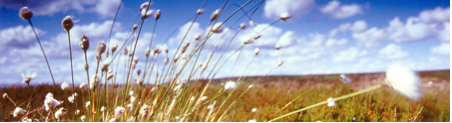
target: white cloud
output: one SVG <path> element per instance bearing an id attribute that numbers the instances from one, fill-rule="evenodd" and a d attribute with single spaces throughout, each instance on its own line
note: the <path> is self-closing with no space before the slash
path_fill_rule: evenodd
<path id="1" fill-rule="evenodd" d="M 446 22 L 442 25 L 444 25 L 444 27 L 442 31 L 440 31 L 439 35 L 439 39 L 442 41 L 446 42 L 450 42 L 450 23 L 448 22 Z"/>
<path id="2" fill-rule="evenodd" d="M 413 41 L 420 41 L 428 39 L 433 37 L 437 34 L 438 30 L 437 28 L 437 24 L 429 24 L 420 22 L 418 18 L 415 18 L 411 17 L 407 19 L 407 23 L 405 25 L 401 22 L 400 21 L 398 17 L 397 17 L 390 21 L 390 25 L 388 26 L 386 30 L 388 35 L 389 35 L 389 39 L 390 39 L 396 42 Z"/>
<path id="3" fill-rule="evenodd" d="M 2 41 L 0 41 L 0 48 L 2 48 L 2 49 L 14 47 L 19 48 L 26 48 L 35 43 L 37 43 L 37 39 L 36 39 L 33 31 L 30 25 L 25 27 L 21 25 L 19 25 L 19 26 L 7 28 L 2 30 L 0 30 L 0 39 L 2 39 Z M 45 32 L 39 29 L 35 28 L 38 37 L 43 35 Z"/>
<path id="4" fill-rule="evenodd" d="M 431 51 L 433 53 L 444 55 L 449 55 L 450 53 L 450 44 L 448 43 L 443 43 L 440 45 L 432 48 Z"/>
<path id="5" fill-rule="evenodd" d="M 96 10 L 94 11 L 100 15 L 105 16 L 115 17 L 114 16 L 118 8 L 120 3 L 121 3 L 121 0 L 100 0 L 96 5 L 94 9 Z M 125 6 L 120 6 L 123 7 Z"/>
<path id="6" fill-rule="evenodd" d="M 329 38 L 326 42 L 325 44 L 327 47 L 340 46 L 344 45 L 348 42 L 347 39 L 343 38 L 339 39 Z"/>
<path id="7" fill-rule="evenodd" d="M 331 1 L 325 6 L 320 9 L 321 12 L 327 14 L 329 14 L 332 18 L 339 19 L 343 19 L 351 17 L 356 15 L 360 13 L 362 13 L 362 8 L 361 6 L 356 4 L 344 5 L 341 6 L 341 3 L 338 1 L 334 0 L 332 1 Z"/>
<path id="8" fill-rule="evenodd" d="M 365 30 L 366 28 L 367 30 L 367 25 L 365 21 L 363 20 L 359 20 L 355 21 L 355 23 L 350 27 L 350 31 L 353 32 L 361 32 Z"/>
<path id="9" fill-rule="evenodd" d="M 444 8 L 444 9 L 440 7 L 436 7 L 436 8 L 432 10 L 428 10 L 422 11 L 419 15 L 419 17 L 422 22 L 429 23 L 447 22 L 451 21 L 450 20 L 450 8 Z"/>
<path id="10" fill-rule="evenodd" d="M 357 40 L 359 44 L 363 44 L 367 47 L 372 47 L 378 45 L 379 43 L 380 42 L 386 39 L 385 31 L 383 29 L 379 29 L 375 27 L 372 28 L 367 30 L 363 32 L 358 33 L 354 33 L 353 32 L 352 37 Z"/>
<path id="11" fill-rule="evenodd" d="M 380 57 L 390 59 L 397 59 L 406 57 L 410 54 L 408 52 L 404 51 L 403 51 L 401 47 L 395 44 L 390 44 L 388 45 L 379 51 L 379 53 Z"/>
<path id="12" fill-rule="evenodd" d="M 267 0 L 264 7 L 264 16 L 267 18 L 275 19 L 279 19 L 281 14 L 285 12 L 287 12 L 292 15 L 293 19 L 289 19 L 289 21 L 298 19 L 302 16 L 301 15 L 308 13 L 311 10 L 313 6 L 315 6 L 314 0 Z"/>
<path id="13" fill-rule="evenodd" d="M 335 55 L 333 57 L 333 61 L 336 62 L 347 62 L 356 61 L 354 60 L 358 58 L 359 57 L 363 57 L 361 56 L 367 55 L 367 51 L 365 50 L 359 51 L 359 49 L 354 47 L 350 47 L 349 49 L 342 51 L 341 51 Z"/>

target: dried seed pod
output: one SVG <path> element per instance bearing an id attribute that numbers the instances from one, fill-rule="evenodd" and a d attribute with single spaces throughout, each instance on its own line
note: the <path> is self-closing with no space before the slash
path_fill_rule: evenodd
<path id="1" fill-rule="evenodd" d="M 164 64 L 167 65 L 169 61 L 169 58 L 167 58 L 164 60 Z"/>
<path id="2" fill-rule="evenodd" d="M 157 54 L 161 53 L 160 47 L 158 46 L 157 45 L 153 51 L 154 54 Z"/>
<path id="3" fill-rule="evenodd" d="M 114 44 L 111 48 L 112 53 L 113 53 L 117 50 L 118 44 Z"/>
<path id="4" fill-rule="evenodd" d="M 139 62 L 138 61 L 138 57 L 135 57 L 133 61 L 135 63 Z"/>
<path id="5" fill-rule="evenodd" d="M 161 15 L 160 9 L 158 9 L 154 15 L 154 17 L 157 21 L 160 17 Z"/>
<path id="6" fill-rule="evenodd" d="M 30 20 L 30 18 L 31 18 L 33 14 L 32 11 L 29 10 L 28 7 L 24 6 L 26 7 L 22 7 L 19 12 L 19 16 L 24 19 L 26 20 Z"/>
<path id="7" fill-rule="evenodd" d="M 198 35 L 195 35 L 195 40 L 198 41 L 200 37 L 200 34 L 196 34 Z"/>
<path id="8" fill-rule="evenodd" d="M 103 41 L 99 41 L 96 47 L 98 54 L 101 54 L 105 52 L 106 48 L 106 46 L 104 42 Z"/>
<path id="9" fill-rule="evenodd" d="M 73 26 L 73 22 L 71 16 L 70 17 L 69 15 L 65 17 L 62 21 L 62 27 L 67 31 L 69 31 Z"/>
<path id="10" fill-rule="evenodd" d="M 212 14 L 210 18 L 211 20 L 212 21 L 218 18 L 219 12 L 220 14 L 220 9 L 216 9 L 218 10 L 215 10 Z"/>
<path id="11" fill-rule="evenodd" d="M 115 76 L 113 74 L 109 74 L 107 78 L 107 80 L 109 80 Z"/>
<path id="12" fill-rule="evenodd" d="M 87 70 L 89 69 L 88 64 L 85 63 L 84 65 L 84 69 Z"/>
<path id="13" fill-rule="evenodd" d="M 283 63 L 283 61 L 281 60 L 278 61 L 278 66 L 281 66 Z"/>
<path id="14" fill-rule="evenodd" d="M 275 47 L 276 50 L 279 50 L 281 47 L 278 43 Z"/>
<path id="15" fill-rule="evenodd" d="M 128 52 L 127 48 L 125 46 L 123 50 L 124 55 L 126 55 Z"/>
<path id="16" fill-rule="evenodd" d="M 82 50 L 86 51 L 89 47 L 89 40 L 86 35 L 83 35 L 80 43 L 78 44 L 80 45 Z"/>
<path id="17" fill-rule="evenodd" d="M 140 76 L 141 70 L 141 69 L 139 69 L 136 71 L 138 76 L 139 74 Z"/>

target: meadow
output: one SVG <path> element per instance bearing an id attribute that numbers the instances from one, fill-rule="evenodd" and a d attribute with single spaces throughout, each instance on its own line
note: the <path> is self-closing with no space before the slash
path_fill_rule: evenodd
<path id="1" fill-rule="evenodd" d="M 214 11 L 210 16 L 209 26 L 203 33 L 196 35 L 194 39 L 185 39 L 190 29 L 186 30 L 186 35 L 178 43 L 177 49 L 172 49 L 156 46 L 152 49 L 153 36 L 149 39 L 150 43 L 143 55 L 136 52 L 142 28 L 149 28 L 143 26 L 144 20 L 152 20 L 154 32 L 161 15 L 160 10 L 149 10 L 151 1 L 143 3 L 139 8 L 137 18 L 122 44 L 113 44 L 101 41 L 90 41 L 88 36 L 83 35 L 79 42 L 80 49 L 71 45 L 71 30 L 74 24 L 71 16 L 67 16 L 62 19 L 61 25 L 67 33 L 69 58 L 71 66 L 71 81 L 61 83 L 54 80 L 52 71 L 44 50 L 41 45 L 42 55 L 46 60 L 52 83 L 45 85 L 30 85 L 37 74 L 33 73 L 22 74 L 22 87 L 5 87 L 0 90 L 2 97 L 0 103 L 0 121 L 53 122 L 155 122 L 244 122 L 248 121 L 253 122 L 275 121 L 288 122 L 311 122 L 320 121 L 355 122 L 421 121 L 446 122 L 450 121 L 450 70 L 420 72 L 419 75 L 412 70 L 397 66 L 389 69 L 386 73 L 370 73 L 339 75 L 267 76 L 271 72 L 285 64 L 281 60 L 271 66 L 264 66 L 270 69 L 267 74 L 259 76 L 248 76 L 248 72 L 254 69 L 270 54 L 285 49 L 275 42 L 274 50 L 266 54 L 260 52 L 259 48 L 255 48 L 252 54 L 241 54 L 247 46 L 256 41 L 263 35 L 259 34 L 267 28 L 255 31 L 256 34 L 241 42 L 241 46 L 234 49 L 232 54 L 225 53 L 235 36 L 242 30 L 256 26 L 250 16 L 262 5 L 264 1 L 258 3 L 248 10 L 242 9 L 249 4 L 251 0 L 238 7 L 233 13 L 223 13 L 227 2 L 220 8 Z M 72 54 L 73 50 L 83 50 L 85 59 L 84 68 L 87 80 L 79 85 L 74 84 Z M 231 62 L 248 64 L 242 75 L 225 78 L 214 77 L 221 71 L 231 71 L 237 69 L 235 65 L 231 66 L 223 66 L 227 62 Z M 24 6 L 19 12 L 19 16 L 28 22 L 33 29 L 32 18 L 33 12 Z M 226 34 L 231 33 L 222 25 L 228 21 L 233 22 L 236 32 L 232 39 L 228 40 L 223 39 Z M 204 14 L 204 3 L 187 22 L 193 24 L 199 15 Z M 95 58 L 96 64 L 88 64 L 87 52 L 93 52 L 97 54 Z M 292 17 L 288 12 L 281 14 L 279 19 L 272 23 L 283 22 Z M 251 57 L 252 61 L 240 60 L 244 57 Z M 220 45 L 227 45 L 225 49 L 217 49 Z M 228 17 L 223 20 L 219 20 L 219 16 Z M 138 63 L 138 57 L 146 60 Z M 159 57 L 163 57 L 164 61 L 156 61 Z M 35 34 L 37 40 L 40 45 L 39 37 Z M 144 63 L 144 67 L 137 66 Z M 95 69 L 94 73 L 88 72 Z M 234 56 L 235 61 L 230 58 Z"/>

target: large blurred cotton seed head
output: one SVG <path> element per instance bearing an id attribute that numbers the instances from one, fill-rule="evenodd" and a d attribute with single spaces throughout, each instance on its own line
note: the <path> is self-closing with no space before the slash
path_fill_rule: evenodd
<path id="1" fill-rule="evenodd" d="M 158 9 L 154 15 L 154 17 L 157 21 L 160 17 L 161 15 L 160 9 Z"/>
<path id="2" fill-rule="evenodd" d="M 282 13 L 280 17 L 281 19 L 281 20 L 285 21 L 291 17 L 291 15 L 287 12 L 283 12 L 285 13 Z"/>
<path id="3" fill-rule="evenodd" d="M 22 108 L 18 107 L 17 106 L 13 112 L 13 117 L 16 117 L 20 115 L 23 115 L 25 112 Z"/>
<path id="4" fill-rule="evenodd" d="M 22 7 L 19 12 L 19 16 L 24 19 L 26 20 L 30 20 L 30 18 L 31 18 L 33 14 L 32 11 L 29 10 L 28 7 L 24 6 L 26 7 Z"/>
<path id="5" fill-rule="evenodd" d="M 212 21 L 218 18 L 219 12 L 220 14 L 220 9 L 216 9 L 218 10 L 215 10 L 212 14 L 210 18 L 211 20 Z"/>
<path id="6" fill-rule="evenodd" d="M 221 33 L 224 29 L 222 25 L 222 23 L 217 23 L 213 26 L 212 31 L 214 33 Z"/>
<path id="7" fill-rule="evenodd" d="M 65 17 L 62 21 L 62 27 L 67 31 L 69 31 L 73 26 L 73 24 L 72 17 L 68 15 L 68 16 Z"/>
<path id="8" fill-rule="evenodd" d="M 203 14 L 204 13 L 204 9 L 202 8 L 198 9 L 197 12 L 198 16 L 199 14 Z"/>
<path id="9" fill-rule="evenodd" d="M 257 55 L 259 54 L 259 48 L 255 48 L 254 52 L 256 56 Z"/>
<path id="10" fill-rule="evenodd" d="M 409 98 L 418 101 L 422 96 L 422 94 L 420 90 L 421 85 L 420 82 L 420 77 L 413 71 L 406 66 L 404 66 L 401 64 L 395 64 L 390 66 L 388 70 L 386 72 L 386 82 L 395 90 L 399 92 Z"/>
<path id="11" fill-rule="evenodd" d="M 106 46 L 104 42 L 103 41 L 99 41 L 96 47 L 98 54 L 101 54 L 105 52 L 106 48 Z"/>
<path id="12" fill-rule="evenodd" d="M 83 35 L 80 43 L 78 44 L 80 45 L 82 50 L 86 51 L 89 47 L 89 40 L 86 35 Z"/>

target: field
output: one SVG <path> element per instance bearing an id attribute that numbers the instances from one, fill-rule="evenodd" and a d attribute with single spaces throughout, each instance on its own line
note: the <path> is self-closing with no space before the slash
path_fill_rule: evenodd
<path id="1" fill-rule="evenodd" d="M 337 101 L 335 107 L 321 106 L 283 118 L 277 121 L 308 122 L 320 121 L 329 122 L 380 122 L 407 121 L 417 116 L 416 121 L 429 122 L 450 122 L 450 70 L 444 71 L 430 71 L 420 72 L 422 86 L 423 98 L 418 102 L 409 99 L 389 88 L 385 88 L 374 91 L 343 100 Z M 224 121 L 232 121 L 245 122 L 254 119 L 258 121 L 266 121 L 275 117 L 307 106 L 315 103 L 323 101 L 330 97 L 335 97 L 351 93 L 384 81 L 384 73 L 367 73 L 365 74 L 351 74 L 347 76 L 354 81 L 348 84 L 344 84 L 338 80 L 338 75 L 319 75 L 297 76 L 271 76 L 265 77 L 251 89 L 239 98 L 240 94 L 247 89 L 251 82 L 257 81 L 260 77 L 249 77 L 245 79 L 245 83 L 239 86 L 235 92 L 225 104 L 229 104 L 236 100 L 238 102 L 231 106 L 230 113 Z M 31 109 L 43 106 L 43 102 L 47 93 L 50 92 L 54 94 L 55 99 L 65 100 L 71 91 L 62 92 L 61 88 L 56 88 L 51 85 L 41 85 L 33 88 L 36 88 L 34 95 Z M 8 93 L 12 100 L 19 105 L 26 105 L 31 90 L 26 87 L 5 87 L 0 90 L 0 93 Z M 3 98 L 0 102 L 0 118 L 2 122 L 13 121 L 18 121 L 18 118 L 13 118 L 12 112 L 15 107 L 9 100 Z M 225 93 L 218 95 L 218 90 L 224 87 L 220 84 L 227 79 L 216 79 L 208 89 L 206 93 L 208 97 L 218 96 L 216 100 L 225 100 L 228 94 Z M 197 121 L 196 119 L 204 119 L 203 114 L 208 110 L 200 110 L 191 121 Z M 69 106 L 68 110 L 70 115 L 74 107 L 73 103 L 68 104 L 66 99 L 62 106 Z M 147 85 L 143 92 L 148 92 L 153 88 Z M 256 113 L 251 112 L 252 108 L 258 108 Z M 82 89 L 76 89 L 77 93 L 82 94 Z M 434 83 L 430 85 L 426 83 L 430 81 Z M 84 104 L 80 99 L 78 104 Z M 134 85 L 134 91 L 138 85 Z M 88 99 L 87 94 L 84 99 Z M 120 90 L 119 86 L 115 89 Z M 88 92 L 84 90 L 85 95 Z M 110 98 L 107 100 L 116 100 Z M 32 115 L 40 115 L 36 113 Z"/>

